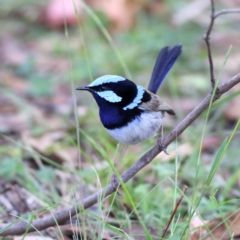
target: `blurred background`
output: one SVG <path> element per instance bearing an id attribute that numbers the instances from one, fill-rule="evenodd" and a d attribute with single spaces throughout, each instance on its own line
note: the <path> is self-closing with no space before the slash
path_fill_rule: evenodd
<path id="1" fill-rule="evenodd" d="M 89 195 L 110 182 L 111 170 L 106 158 L 113 160 L 122 152 L 116 151 L 117 142 L 108 135 L 102 126 L 98 114 L 98 107 L 90 94 L 74 91 L 77 86 L 88 84 L 97 77 L 108 74 L 114 74 L 127 77 L 139 85 L 147 86 L 158 53 L 163 46 L 182 43 L 183 51 L 158 93 L 177 113 L 177 117 L 165 117 L 164 134 L 169 132 L 210 92 L 209 69 L 206 47 L 203 38 L 210 20 L 210 0 L 204 0 L 131 0 L 90 0 L 83 2 L 75 0 L 45 0 L 41 1 L 29 0 L 1 0 L 0 17 L 0 190 L 0 222 L 8 222 L 16 219 L 8 213 L 19 215 L 50 205 L 54 207 L 54 211 L 60 210 Z M 240 115 L 239 85 L 215 104 L 207 123 L 205 113 L 198 119 L 172 144 L 168 148 L 169 155 L 161 154 L 126 185 L 139 212 L 147 227 L 151 227 L 152 235 L 159 236 L 169 217 L 174 203 L 181 193 L 184 183 L 189 187 L 187 195 L 178 211 L 179 220 L 171 229 L 176 234 L 182 233 L 191 209 L 195 204 L 203 191 L 206 178 L 221 144 L 226 137 L 230 135 Z M 204 192 L 198 210 L 199 215 L 192 219 L 191 226 L 196 227 L 202 224 L 201 219 L 210 221 L 228 213 L 234 213 L 240 208 L 239 199 L 240 195 L 239 152 L 240 137 L 238 129 L 214 177 L 210 187 Z M 220 74 L 220 82 L 224 82 L 240 71 L 240 14 L 228 14 L 217 19 L 211 37 L 211 44 L 216 77 Z M 101 206 L 90 209 L 85 216 L 91 213 L 103 224 L 100 216 L 106 217 L 109 223 L 122 229 L 132 236 L 144 233 L 132 209 L 129 199 L 123 192 L 122 196 L 108 198 Z M 156 143 L 156 139 L 151 139 L 143 143 L 129 148 L 119 168 L 121 174 Z M 240 0 L 218 0 L 216 4 L 216 10 L 240 7 Z M 95 239 L 88 227 L 93 223 L 86 217 L 86 229 L 89 239 Z M 70 227 L 63 230 L 67 239 L 71 239 L 72 232 Z M 101 236 L 111 235 L 113 230 L 105 229 Z M 230 46 L 231 50 L 226 65 L 222 67 Z M 203 143 L 200 142 L 204 126 L 206 126 Z M 79 237 L 83 233 L 79 229 Z"/>

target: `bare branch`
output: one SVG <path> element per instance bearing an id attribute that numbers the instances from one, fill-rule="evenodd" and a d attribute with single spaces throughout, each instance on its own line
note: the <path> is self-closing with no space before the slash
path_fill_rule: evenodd
<path id="1" fill-rule="evenodd" d="M 211 18 L 206 34 L 205 33 L 204 39 L 206 43 L 208 56 L 210 71 L 210 78 L 212 90 L 213 91 L 215 86 L 215 82 L 214 69 L 212 57 L 210 43 L 210 35 L 214 24 L 215 16 L 214 18 L 215 10 L 214 0 L 211 0 L 211 14 L 210 18 Z"/>
<path id="2" fill-rule="evenodd" d="M 214 19 L 215 19 L 220 16 L 222 15 L 236 13 L 240 13 L 240 9 L 224 9 L 214 14 Z"/>
<path id="3" fill-rule="evenodd" d="M 222 10 L 216 13 L 215 12 L 215 7 L 214 0 L 211 0 L 211 11 L 210 22 L 207 30 L 205 36 L 204 34 L 204 39 L 206 43 L 208 56 L 210 72 L 210 79 L 211 83 L 212 91 L 214 90 L 215 84 L 214 68 L 211 51 L 210 40 L 210 36 L 213 28 L 214 22 L 216 18 L 222 15 L 233 13 L 240 13 L 240 9 L 232 9 Z"/>

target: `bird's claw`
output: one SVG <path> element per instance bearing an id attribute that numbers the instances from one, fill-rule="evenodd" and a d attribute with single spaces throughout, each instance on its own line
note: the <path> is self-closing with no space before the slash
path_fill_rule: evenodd
<path id="1" fill-rule="evenodd" d="M 158 141 L 158 145 L 161 149 L 166 155 L 169 155 L 169 152 L 168 154 L 167 149 L 163 141 L 163 137 L 159 137 Z"/>

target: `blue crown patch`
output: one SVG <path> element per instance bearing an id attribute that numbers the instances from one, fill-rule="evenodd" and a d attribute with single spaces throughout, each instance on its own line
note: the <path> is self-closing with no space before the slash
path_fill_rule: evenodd
<path id="1" fill-rule="evenodd" d="M 91 87 L 97 86 L 101 85 L 105 83 L 110 83 L 122 81 L 126 80 L 125 78 L 120 76 L 114 75 L 106 75 L 98 78 L 90 84 L 88 85 Z"/>

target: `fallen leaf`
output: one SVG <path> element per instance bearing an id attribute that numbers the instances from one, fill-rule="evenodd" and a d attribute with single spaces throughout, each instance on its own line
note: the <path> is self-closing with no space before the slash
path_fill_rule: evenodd
<path id="1" fill-rule="evenodd" d="M 194 217 L 193 217 L 190 223 L 191 230 L 192 229 L 201 227 L 207 223 L 208 222 L 203 220 L 197 216 L 196 216 Z"/>
<path id="2" fill-rule="evenodd" d="M 28 117 L 26 114 L 22 113 L 15 113 L 17 114 L 5 115 L 0 115 L 0 132 L 5 132 L 3 133 L 12 132 L 19 132 L 23 130 L 24 130 L 29 127 L 28 121 Z"/>
<path id="3" fill-rule="evenodd" d="M 63 160 L 69 162 L 66 164 L 69 164 L 75 162 L 77 166 L 77 162 L 76 160 L 78 159 L 79 151 L 77 147 L 67 147 L 65 148 L 59 148 L 57 152 L 55 154 Z M 73 167 L 75 167 L 74 165 Z"/>
<path id="4" fill-rule="evenodd" d="M 38 137 L 32 136 L 31 133 L 27 132 L 22 133 L 22 138 L 24 142 L 27 146 L 29 146 L 45 156 L 47 156 L 54 161 L 60 163 L 67 162 L 68 165 L 72 164 L 73 167 L 75 167 L 79 154 L 78 149 L 77 147 L 72 147 L 68 146 L 64 147 L 62 145 L 61 140 L 65 138 L 67 133 L 63 130 L 60 130 L 52 132 L 47 132 Z"/>
<path id="5" fill-rule="evenodd" d="M 33 137 L 30 133 L 26 132 L 23 133 L 23 139 L 26 143 L 34 148 L 40 152 L 45 152 L 50 147 L 58 140 L 64 137 L 66 133 L 63 131 L 57 131 L 53 132 L 49 132 L 44 134 L 40 137 Z"/>
<path id="6" fill-rule="evenodd" d="M 27 144 L 29 146 L 33 147 L 33 148 L 42 153 L 47 153 L 49 148 L 50 148 L 57 143 L 55 142 L 61 139 L 66 135 L 65 131 L 56 131 L 52 132 L 48 132 L 39 137 L 34 137 L 28 132 L 23 132 L 22 134 L 22 138 L 26 145 Z"/>
<path id="7" fill-rule="evenodd" d="M 49 4 L 45 7 L 41 13 L 39 18 L 39 22 L 44 24 L 52 28 L 63 28 L 66 23 L 69 26 L 75 26 L 79 23 L 78 22 L 83 20 L 83 14 L 82 9 L 80 3 L 80 1 L 70 0 L 51 0 Z"/>
<path id="8" fill-rule="evenodd" d="M 139 11 L 144 5 L 144 1 L 140 0 L 131 0 L 133 1 L 125 0 L 95 0 L 91 2 L 95 9 L 97 9 L 105 13 L 105 14 L 110 21 L 111 23 L 111 30 L 116 31 L 128 30 L 134 26 L 137 15 Z"/>
<path id="9" fill-rule="evenodd" d="M 230 213 L 225 215 L 224 218 L 216 218 L 211 220 L 207 222 L 203 221 L 197 217 L 192 220 L 190 224 L 192 228 L 197 228 L 190 237 L 189 240 L 197 240 L 202 239 L 206 240 L 217 239 L 226 240 L 231 239 L 232 236 L 235 236 L 240 235 L 240 211 L 236 211 L 235 213 Z M 227 230 L 226 226 L 227 224 L 228 228 Z M 230 236 L 228 231 L 230 231 Z"/>

